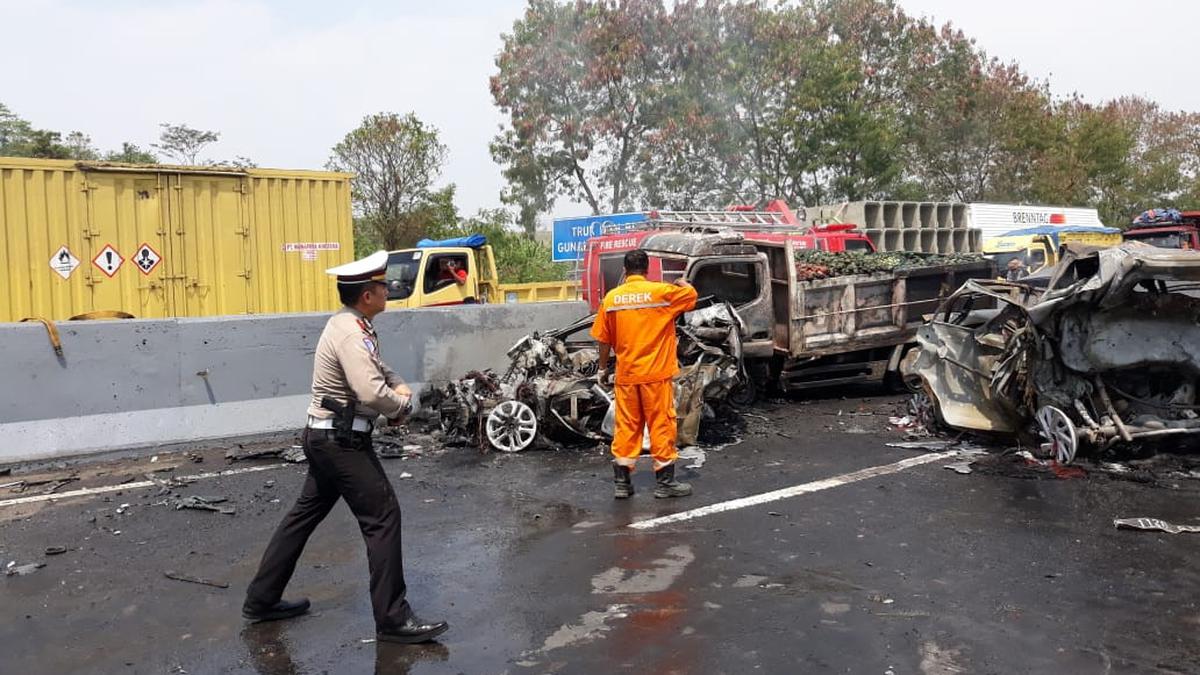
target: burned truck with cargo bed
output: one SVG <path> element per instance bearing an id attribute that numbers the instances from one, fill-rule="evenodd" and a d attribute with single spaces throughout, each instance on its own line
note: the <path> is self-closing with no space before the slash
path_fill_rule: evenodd
<path id="1" fill-rule="evenodd" d="M 772 387 L 787 392 L 839 384 L 885 379 L 899 384 L 899 364 L 925 317 L 966 280 L 993 278 L 994 264 L 981 256 L 969 254 L 944 255 L 907 253 L 825 252 L 799 247 L 797 239 L 786 236 L 775 240 L 749 239 L 736 229 L 702 222 L 658 223 L 658 230 L 641 239 L 639 247 L 651 257 L 650 279 L 670 283 L 681 277 L 692 282 L 701 298 L 709 297 L 732 306 L 741 326 L 741 348 L 749 388 Z"/>

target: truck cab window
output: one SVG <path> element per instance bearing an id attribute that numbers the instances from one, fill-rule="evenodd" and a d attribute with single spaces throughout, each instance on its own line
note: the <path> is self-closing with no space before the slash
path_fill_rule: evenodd
<path id="1" fill-rule="evenodd" d="M 751 302 L 759 297 L 761 289 L 757 263 L 750 261 L 745 262 L 711 263 L 699 265 L 693 275 L 693 283 L 700 297 L 711 295 L 720 300 L 727 301 L 737 307 Z"/>
<path id="2" fill-rule="evenodd" d="M 601 290 L 602 296 L 612 289 L 619 285 L 624 273 L 624 253 L 600 256 Z"/>
<path id="3" fill-rule="evenodd" d="M 386 275 L 389 300 L 402 300 L 408 298 L 413 292 L 418 274 L 422 255 L 422 251 L 408 251 L 390 254 Z"/>
<path id="4" fill-rule="evenodd" d="M 663 283 L 673 283 L 685 275 L 687 261 L 682 259 L 666 258 L 661 258 L 661 274 Z"/>
<path id="5" fill-rule="evenodd" d="M 462 254 L 439 254 L 430 256 L 427 263 L 424 284 L 424 293 L 431 293 L 456 284 L 455 274 L 460 270 L 467 271 L 467 257 Z"/>

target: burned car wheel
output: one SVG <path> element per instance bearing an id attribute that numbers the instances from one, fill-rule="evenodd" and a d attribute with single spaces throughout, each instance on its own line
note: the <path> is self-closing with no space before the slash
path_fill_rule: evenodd
<path id="1" fill-rule="evenodd" d="M 493 448 L 505 452 L 517 452 L 525 449 L 531 445 L 536 436 L 538 426 L 535 414 L 529 406 L 519 401 L 508 400 L 499 404 L 489 413 L 486 423 L 486 435 Z"/>
<path id="2" fill-rule="evenodd" d="M 754 378 L 749 377 L 743 379 L 736 384 L 729 394 L 728 401 L 734 405 L 740 407 L 747 407 L 752 406 L 759 397 L 759 388 Z"/>
<path id="3" fill-rule="evenodd" d="M 1063 411 L 1053 406 L 1044 406 L 1038 412 L 1036 418 L 1042 438 L 1046 440 L 1052 455 L 1060 464 L 1069 464 L 1075 459 L 1079 442 L 1074 423 L 1070 419 Z"/>

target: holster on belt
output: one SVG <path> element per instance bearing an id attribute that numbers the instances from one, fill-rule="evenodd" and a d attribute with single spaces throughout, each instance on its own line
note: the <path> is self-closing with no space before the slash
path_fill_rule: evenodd
<path id="1" fill-rule="evenodd" d="M 334 413 L 333 423 L 335 440 L 339 445 L 348 446 L 352 445 L 353 439 L 353 425 L 355 417 L 355 407 L 351 405 L 343 405 L 329 397 L 323 397 L 321 401 L 321 407 Z"/>

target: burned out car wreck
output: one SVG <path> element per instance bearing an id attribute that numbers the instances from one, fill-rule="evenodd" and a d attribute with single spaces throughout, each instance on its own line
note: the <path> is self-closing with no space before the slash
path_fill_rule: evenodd
<path id="1" fill-rule="evenodd" d="M 1078 455 L 1152 444 L 1156 447 L 1200 444 L 1200 410 L 1196 391 L 1200 380 L 1200 252 L 1160 249 L 1130 242 L 1110 249 L 1069 251 L 1044 289 L 1018 283 L 969 281 L 950 297 L 918 334 L 918 346 L 905 360 L 903 371 L 910 385 L 919 391 L 913 401 L 939 423 L 957 429 L 1019 436 L 1067 464 Z"/>
<path id="2" fill-rule="evenodd" d="M 514 453 L 534 446 L 551 447 L 609 441 L 613 429 L 612 385 L 597 378 L 599 354 L 588 333 L 594 317 L 589 316 L 561 329 L 525 336 L 506 353 L 511 362 L 505 372 L 475 371 L 432 392 L 423 404 L 436 410 L 446 441 Z M 713 408 L 744 390 L 746 381 L 741 352 L 742 324 L 735 309 L 725 303 L 714 303 L 686 314 L 676 329 L 681 370 L 674 380 L 679 446 L 696 443 L 701 419 L 713 415 Z"/>

